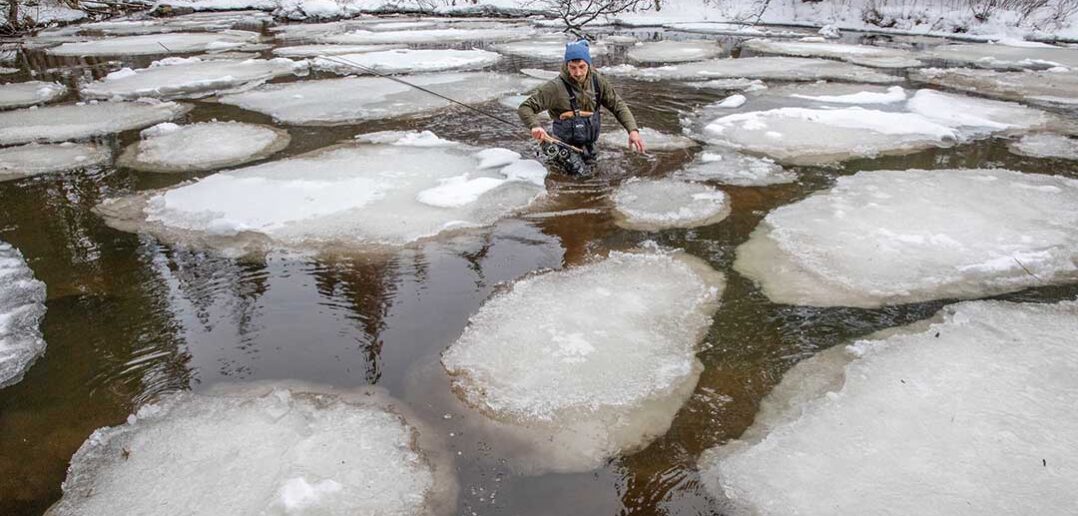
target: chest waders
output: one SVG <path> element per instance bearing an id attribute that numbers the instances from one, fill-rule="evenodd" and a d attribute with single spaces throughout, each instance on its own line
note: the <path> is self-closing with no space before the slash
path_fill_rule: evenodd
<path id="1" fill-rule="evenodd" d="M 584 154 L 562 148 L 549 148 L 543 149 L 548 156 L 554 158 L 556 163 L 567 172 L 572 175 L 578 175 L 586 173 L 589 163 L 594 161 L 595 157 L 594 145 L 599 136 L 601 127 L 601 109 L 599 83 L 596 75 L 592 74 L 592 83 L 595 96 L 593 110 L 590 116 L 583 116 L 576 93 L 569 82 L 561 78 L 569 97 L 570 106 L 572 110 L 572 116 L 564 119 L 558 118 L 553 121 L 553 130 L 554 136 L 566 143 L 584 150 Z"/>

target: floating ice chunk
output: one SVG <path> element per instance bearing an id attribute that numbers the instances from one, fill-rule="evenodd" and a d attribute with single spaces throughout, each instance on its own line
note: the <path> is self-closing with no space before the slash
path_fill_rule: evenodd
<path id="1" fill-rule="evenodd" d="M 343 74 L 369 74 L 364 68 L 369 68 L 384 74 L 434 72 L 452 70 L 471 70 L 485 68 L 496 64 L 501 57 L 498 53 L 481 50 L 429 49 L 400 49 L 344 55 L 314 59 L 313 68 Z"/>
<path id="2" fill-rule="evenodd" d="M 797 81 L 829 80 L 886 84 L 898 82 L 898 78 L 867 68 L 851 64 L 827 60 L 790 57 L 751 57 L 737 59 L 727 58 L 650 68 L 640 68 L 630 65 L 622 65 L 602 68 L 601 71 L 608 76 L 621 76 L 639 80 L 653 81 L 664 80 L 681 80 L 734 79 L 740 78 L 770 80 Z"/>
<path id="3" fill-rule="evenodd" d="M 721 147 L 708 147 L 701 152 L 691 164 L 675 173 L 675 178 L 680 179 L 708 181 L 715 181 L 725 184 L 737 186 L 763 186 L 794 182 L 798 177 L 796 173 L 786 170 L 771 159 L 749 156 Z"/>
<path id="4" fill-rule="evenodd" d="M 1003 69 L 1045 69 L 1060 66 L 1072 68 L 1078 67 L 1078 49 L 1061 47 L 1046 46 L 1021 47 L 993 44 L 956 44 L 938 46 L 928 51 L 928 55 L 935 58 L 962 63 L 984 68 Z"/>
<path id="5" fill-rule="evenodd" d="M 1078 160 L 1078 140 L 1057 134 L 1041 133 L 1022 137 L 1020 141 L 1010 142 L 1009 149 L 1014 153 L 1026 156 L 1042 158 L 1051 158 L 1073 160 Z"/>
<path id="6" fill-rule="evenodd" d="M 861 91 L 856 93 L 840 95 L 820 95 L 790 94 L 791 97 L 826 103 L 849 104 L 856 104 L 860 105 L 871 104 L 890 104 L 905 101 L 907 97 L 905 90 L 899 86 L 891 86 L 883 93 L 872 91 Z"/>
<path id="7" fill-rule="evenodd" d="M 510 290 L 493 295 L 470 320 L 462 336 L 442 354 L 442 364 L 451 376 L 455 394 L 489 418 L 495 430 L 520 440 L 515 467 L 524 472 L 593 470 L 613 456 L 641 448 L 668 429 L 673 416 L 693 391 L 703 365 L 694 357 L 724 289 L 724 277 L 700 260 L 681 254 L 611 252 L 609 258 L 589 265 L 532 276 L 515 282 Z"/>
<path id="8" fill-rule="evenodd" d="M 1078 281 L 1078 213 L 1073 208 L 1078 200 L 1078 181 L 1060 177 L 995 170 L 912 170 L 908 171 L 873 171 L 840 178 L 833 188 L 771 212 L 738 251 L 735 269 L 759 283 L 766 295 L 775 302 L 821 306 L 852 306 L 871 307 L 946 298 L 972 298 L 1020 290 L 1027 287 Z"/>
<path id="9" fill-rule="evenodd" d="M 744 48 L 759 53 L 784 55 L 802 57 L 817 57 L 838 59 L 865 66 L 885 68 L 905 68 L 921 66 L 922 62 L 915 58 L 916 54 L 905 50 L 875 46 L 822 42 L 780 40 L 758 39 L 751 39 L 743 43 Z"/>
<path id="10" fill-rule="evenodd" d="M 154 34 L 111 38 L 79 42 L 68 42 L 47 50 L 48 54 L 63 56 L 132 55 L 146 55 L 201 52 L 212 50 L 221 50 L 239 47 L 258 40 L 259 34 L 252 32 L 227 30 L 219 33 L 182 33 Z"/>
<path id="11" fill-rule="evenodd" d="M 72 143 L 50 144 L 41 144 L 33 143 L 21 146 L 0 148 L 0 181 L 10 180 L 35 175 L 74 169 L 99 166 L 109 162 L 111 154 L 108 148 L 94 144 L 76 144 Z"/>
<path id="12" fill-rule="evenodd" d="M 522 159 L 522 156 L 517 152 L 508 149 L 498 148 L 491 148 L 478 152 L 475 156 L 480 160 L 478 168 L 482 169 L 491 168 L 499 168 Z"/>
<path id="13" fill-rule="evenodd" d="M 161 124 L 164 128 L 153 127 L 142 132 L 143 140 L 133 144 L 119 157 L 118 165 L 139 170 L 155 172 L 178 172 L 210 170 L 238 165 L 267 157 L 286 147 L 290 141 L 288 133 L 282 129 L 236 122 L 209 122 L 183 126 Z"/>
<path id="14" fill-rule="evenodd" d="M 345 45 L 323 44 L 314 44 L 310 45 L 303 45 L 274 48 L 272 53 L 280 57 L 316 57 L 330 55 L 341 55 L 392 50 L 397 49 L 406 48 L 400 45 Z"/>
<path id="15" fill-rule="evenodd" d="M 915 81 L 975 94 L 1047 107 L 1078 108 L 1078 74 L 1070 73 L 1038 72 L 1001 72 L 990 70 L 966 69 L 924 69 L 912 71 L 910 77 Z"/>
<path id="16" fill-rule="evenodd" d="M 959 137 L 954 129 L 929 120 L 919 114 L 886 112 L 854 107 L 838 109 L 813 109 L 792 107 L 728 115 L 713 121 L 704 128 L 705 137 L 716 143 L 743 149 L 771 157 L 781 162 L 798 165 L 814 165 L 838 162 L 855 157 L 873 157 L 884 154 L 899 154 L 949 144 Z M 820 134 L 826 134 L 828 138 L 820 138 Z"/>
<path id="17" fill-rule="evenodd" d="M 698 89 L 737 90 L 748 92 L 758 91 L 767 89 L 767 86 L 761 80 L 753 79 L 735 78 L 737 79 L 719 79 L 708 81 L 697 81 L 685 83 L 689 86 Z"/>
<path id="18" fill-rule="evenodd" d="M 355 136 L 355 141 L 363 143 L 373 143 L 402 146 L 419 147 L 446 147 L 459 146 L 460 143 L 438 137 L 435 133 L 426 130 L 421 132 L 411 131 L 383 131 L 371 133 L 366 133 Z"/>
<path id="19" fill-rule="evenodd" d="M 366 120 L 398 117 L 440 110 L 454 105 L 444 99 L 384 78 L 359 77 L 265 85 L 255 90 L 221 97 L 220 102 L 271 115 L 274 119 L 285 123 L 307 125 L 335 125 L 348 124 Z M 475 104 L 494 100 L 509 94 L 527 91 L 533 83 L 532 79 L 520 76 L 495 73 L 473 72 L 458 72 L 404 77 L 407 81 L 468 104 Z"/>
<path id="20" fill-rule="evenodd" d="M 662 25 L 665 28 L 685 32 L 695 33 L 729 35 L 751 37 L 799 37 L 812 33 L 802 29 L 786 30 L 774 30 L 748 24 L 720 22 L 675 22 Z"/>
<path id="21" fill-rule="evenodd" d="M 741 107 L 747 102 L 747 98 L 744 95 L 736 94 L 727 97 L 715 104 L 715 106 L 719 108 L 734 109 Z"/>
<path id="22" fill-rule="evenodd" d="M 219 388 L 209 395 L 181 392 L 154 404 L 142 407 L 126 424 L 96 430 L 72 457 L 62 499 L 47 512 L 50 516 L 160 513 L 162 507 L 182 508 L 182 512 L 192 514 L 384 514 L 388 515 L 449 514 L 455 506 L 456 486 L 447 454 L 433 438 L 434 433 L 383 393 L 372 388 L 353 392 L 334 392 L 309 386 L 272 386 Z"/>
<path id="23" fill-rule="evenodd" d="M 624 183 L 613 192 L 612 197 L 616 211 L 615 222 L 620 226 L 630 229 L 654 231 L 669 228 L 688 228 L 715 224 L 726 218 L 731 210 L 729 199 L 722 191 L 708 185 L 671 179 L 643 180 L 632 179 Z"/>
<path id="24" fill-rule="evenodd" d="M 1078 442 L 1073 431 L 1076 422 L 1073 408 L 1078 401 L 1078 377 L 1071 373 L 1078 365 L 1078 303 L 1030 304 L 978 301 L 946 306 L 934 319 L 885 332 L 847 346 L 833 348 L 797 364 L 763 402 L 754 424 L 742 438 L 704 453 L 699 465 L 706 488 L 753 514 L 1064 514 L 1073 508 L 1073 479 L 1078 477 Z M 1014 467 L 1026 469 L 1028 473 L 1015 475 Z"/>
<path id="25" fill-rule="evenodd" d="M 639 43 L 628 50 L 626 55 L 630 60 L 640 63 L 669 63 L 695 61 L 714 58 L 723 52 L 723 48 L 713 41 L 703 40 L 691 40 L 685 41 L 665 40 L 663 41 Z"/>
<path id="26" fill-rule="evenodd" d="M 496 44 L 492 46 L 493 50 L 503 54 L 518 56 L 541 60 L 563 62 L 566 44 L 570 41 L 561 37 L 557 38 L 542 38 Z M 608 51 L 607 47 L 602 42 L 592 42 L 590 48 L 590 52 L 593 57 L 606 55 Z"/>
<path id="27" fill-rule="evenodd" d="M 145 127 L 178 117 L 191 109 L 188 105 L 170 102 L 100 102 L 91 104 L 51 106 L 34 109 L 25 109 L 0 113 L 0 146 L 40 141 L 60 141 L 91 137 Z"/>
<path id="28" fill-rule="evenodd" d="M 696 141 L 684 136 L 673 134 L 664 133 L 651 128 L 640 128 L 639 132 L 649 150 L 662 151 L 669 151 L 693 148 L 699 145 Z M 598 140 L 599 144 L 607 147 L 628 149 L 628 134 L 623 131 L 603 132 Z"/>
<path id="29" fill-rule="evenodd" d="M 33 273 L 19 251 L 6 242 L 0 241 L 0 388 L 12 385 L 20 381 L 24 373 L 45 350 L 46 346 L 39 325 L 46 311 L 45 302 L 46 295 L 45 284 L 33 277 Z"/>
<path id="30" fill-rule="evenodd" d="M 504 28 L 468 29 L 452 28 L 378 32 L 367 30 L 359 30 L 341 34 L 336 34 L 322 37 L 321 41 L 325 43 L 348 44 L 417 44 L 474 41 L 500 41 L 527 38 L 535 33 L 534 29 L 523 27 L 507 27 Z"/>
<path id="31" fill-rule="evenodd" d="M 0 85 L 0 109 L 24 107 L 51 101 L 63 96 L 67 91 L 66 87 L 58 83 L 37 81 L 29 81 L 20 83 L 12 83 Z"/>
<path id="32" fill-rule="evenodd" d="M 80 88 L 82 95 L 88 98 L 111 99 L 117 98 L 130 99 L 149 97 L 168 99 L 203 97 L 227 90 L 253 86 L 273 78 L 288 75 L 299 75 L 307 72 L 308 64 L 304 61 L 298 62 L 283 58 L 264 60 L 253 59 L 244 61 L 203 61 L 198 58 L 159 62 L 147 68 L 136 70 L 125 69 L 108 75 L 104 79 L 87 84 Z"/>
<path id="33" fill-rule="evenodd" d="M 1026 131 L 1043 127 L 1049 123 L 1049 117 L 1045 112 L 1015 103 L 991 100 L 939 92 L 934 90 L 923 89 L 916 92 L 907 104 L 910 111 L 919 114 L 936 123 L 957 129 L 966 137 L 975 137 L 994 132 L 1009 131 Z"/>
<path id="34" fill-rule="evenodd" d="M 546 70 L 531 68 L 524 68 L 519 71 L 523 74 L 533 78 L 545 81 L 555 79 L 560 75 L 560 71 L 552 70 Z"/>
<path id="35" fill-rule="evenodd" d="M 447 229 L 486 226 L 507 215 L 524 208 L 544 193 L 543 181 L 521 176 L 517 168 L 529 161 L 518 159 L 501 167 L 479 168 L 483 164 L 475 149 L 459 144 L 431 145 L 417 133 L 410 143 L 398 134 L 378 133 L 374 138 L 392 143 L 348 143 L 283 160 L 220 173 L 177 187 L 107 201 L 97 208 L 109 224 L 126 231 L 148 231 L 168 241 L 188 241 L 239 253 L 274 248 L 308 248 L 397 246 L 435 235 Z"/>

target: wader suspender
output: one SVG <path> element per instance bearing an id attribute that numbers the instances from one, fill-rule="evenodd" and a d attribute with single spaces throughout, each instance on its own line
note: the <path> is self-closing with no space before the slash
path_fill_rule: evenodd
<path id="1" fill-rule="evenodd" d="M 561 79 L 569 97 L 570 105 L 575 117 L 580 117 L 581 115 L 576 95 L 570 83 L 561 76 Z M 593 89 L 595 90 L 595 105 L 593 109 L 593 117 L 599 115 L 601 109 L 599 83 L 596 75 L 592 74 Z"/>

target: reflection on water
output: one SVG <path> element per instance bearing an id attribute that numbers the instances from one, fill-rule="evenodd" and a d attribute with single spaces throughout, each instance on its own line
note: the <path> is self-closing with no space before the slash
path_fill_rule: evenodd
<path id="1" fill-rule="evenodd" d="M 630 176 L 664 176 L 692 160 L 694 151 L 661 152 L 647 158 L 606 149 L 597 175 L 584 179 L 551 177 L 547 197 L 534 210 L 485 229 L 428 241 L 391 254 L 316 256 L 281 253 L 239 259 L 168 245 L 108 228 L 89 210 L 105 197 L 169 186 L 205 174 L 143 174 L 116 168 L 31 178 L 0 184 L 0 238 L 18 247 L 49 291 L 43 331 L 49 348 L 21 383 L 0 391 L 0 514 L 37 514 L 58 498 L 68 459 L 94 428 L 122 423 L 134 408 L 173 390 L 205 389 L 218 382 L 295 379 L 346 387 L 376 383 L 410 404 L 446 436 L 457 455 L 461 487 L 459 514 L 713 514 L 723 506 L 703 491 L 694 467 L 701 451 L 735 437 L 751 424 L 758 404 L 790 366 L 820 350 L 878 330 L 928 317 L 943 301 L 875 310 L 781 306 L 770 303 L 752 283 L 731 270 L 735 249 L 769 211 L 829 186 L 838 176 L 871 169 L 1003 166 L 1028 172 L 1078 176 L 1076 164 L 1014 156 L 996 139 L 950 149 L 937 149 L 906 156 L 856 160 L 834 168 L 801 168 L 798 183 L 761 188 L 724 187 L 734 204 L 731 216 L 715 226 L 648 233 L 619 229 L 612 222 L 608 192 Z M 515 477 L 491 444 L 461 432 L 450 413 L 406 388 L 418 365 L 433 363 L 497 286 L 538 270 L 582 263 L 613 250 L 633 248 L 647 241 L 686 250 L 727 274 L 728 286 L 700 357 L 706 366 L 697 389 L 666 434 L 641 451 L 589 473 Z M 522 130 L 459 110 L 427 116 L 338 127 L 289 127 L 293 144 L 274 159 L 320 148 L 362 132 L 386 129 L 429 129 L 447 138 L 483 146 L 504 146 L 526 154 L 533 151 Z M 643 126 L 680 133 L 679 117 L 726 95 L 669 84 L 621 81 L 617 84 Z M 39 80 L 57 80 L 73 87 L 77 80 L 99 78 L 122 65 L 114 58 L 56 58 L 31 50 L 20 55 L 23 80 L 32 69 Z M 269 124 L 269 117 L 203 99 L 184 121 L 231 120 Z M 1078 287 L 1050 287 L 1003 296 L 1007 299 L 1045 301 L 1075 297 Z M 503 72 L 528 67 L 551 68 L 548 63 L 512 57 L 497 65 Z M 137 138 L 137 131 L 99 139 L 117 153 Z M 684 38 L 686 34 L 634 31 L 638 39 Z M 493 101 L 483 107 L 512 120 L 514 111 Z M 596 64 L 623 63 L 624 46 Z M 154 58 L 123 59 L 123 66 L 145 66 Z M 722 37 L 724 48 L 735 48 L 737 38 Z M 465 42 L 453 48 L 484 47 L 484 42 Z"/>

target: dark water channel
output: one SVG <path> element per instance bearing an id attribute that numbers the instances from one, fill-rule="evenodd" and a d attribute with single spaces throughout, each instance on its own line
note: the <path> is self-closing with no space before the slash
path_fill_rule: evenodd
<path id="1" fill-rule="evenodd" d="M 721 223 L 699 229 L 640 232 L 615 227 L 606 194 L 628 176 L 666 176 L 692 159 L 693 152 L 654 152 L 651 158 L 605 150 L 600 174 L 585 181 L 559 176 L 548 179 L 550 199 L 537 209 L 473 234 L 431 240 L 391 254 L 305 255 L 277 252 L 264 257 L 230 258 L 206 251 L 162 244 L 152 238 L 113 230 L 90 210 L 104 198 L 168 186 L 206 174 L 148 174 L 122 168 L 104 168 L 0 182 L 0 238 L 20 249 L 49 292 L 43 330 L 49 348 L 18 384 L 0 391 L 0 515 L 39 514 L 59 497 L 69 458 L 95 428 L 123 423 L 138 406 L 180 389 L 203 390 L 217 383 L 293 379 L 344 387 L 377 384 L 415 407 L 458 450 L 459 514 L 714 514 L 721 506 L 701 486 L 694 465 L 703 450 L 738 436 L 752 423 L 759 402 L 792 365 L 816 352 L 878 330 L 929 317 L 947 301 L 877 309 L 817 308 L 774 304 L 732 268 L 734 252 L 768 211 L 828 187 L 836 178 L 859 170 L 904 168 L 1005 167 L 1027 172 L 1078 176 L 1074 163 L 1014 156 L 999 139 L 898 157 L 852 161 L 836 168 L 799 168 L 799 182 L 769 187 L 722 187 L 733 199 L 733 214 Z M 633 248 L 648 240 L 701 257 L 727 275 L 727 287 L 700 357 L 707 367 L 692 398 L 680 411 L 669 432 L 638 453 L 616 459 L 592 473 L 514 477 L 501 460 L 420 399 L 408 399 L 407 378 L 414 365 L 430 361 L 455 340 L 482 302 L 498 285 L 537 270 L 578 264 L 612 250 Z M 271 160 L 323 147 L 363 132 L 387 129 L 429 129 L 448 139 L 531 152 L 523 132 L 458 110 L 428 116 L 333 127 L 288 127 L 293 143 Z M 680 133 L 678 116 L 728 95 L 663 83 L 614 80 L 642 125 L 670 133 Z M 69 85 L 126 66 L 143 66 L 158 58 L 56 59 L 36 50 L 20 54 L 21 72 L 8 80 L 58 80 Z M 199 99 L 183 121 L 229 120 L 273 124 L 268 116 Z M 1033 289 L 1001 297 L 1026 301 L 1054 301 L 1078 296 L 1078 286 Z M 496 69 L 550 68 L 549 63 L 508 57 Z M 138 130 L 103 139 L 117 152 L 138 139 Z M 705 37 L 678 33 L 621 32 L 645 39 Z M 600 65 L 624 63 L 624 46 L 596 61 Z M 510 109 L 493 102 L 482 106 L 504 117 L 516 117 Z M 485 42 L 466 42 L 454 48 L 484 47 Z M 725 46 L 733 49 L 738 38 L 722 37 Z"/>

